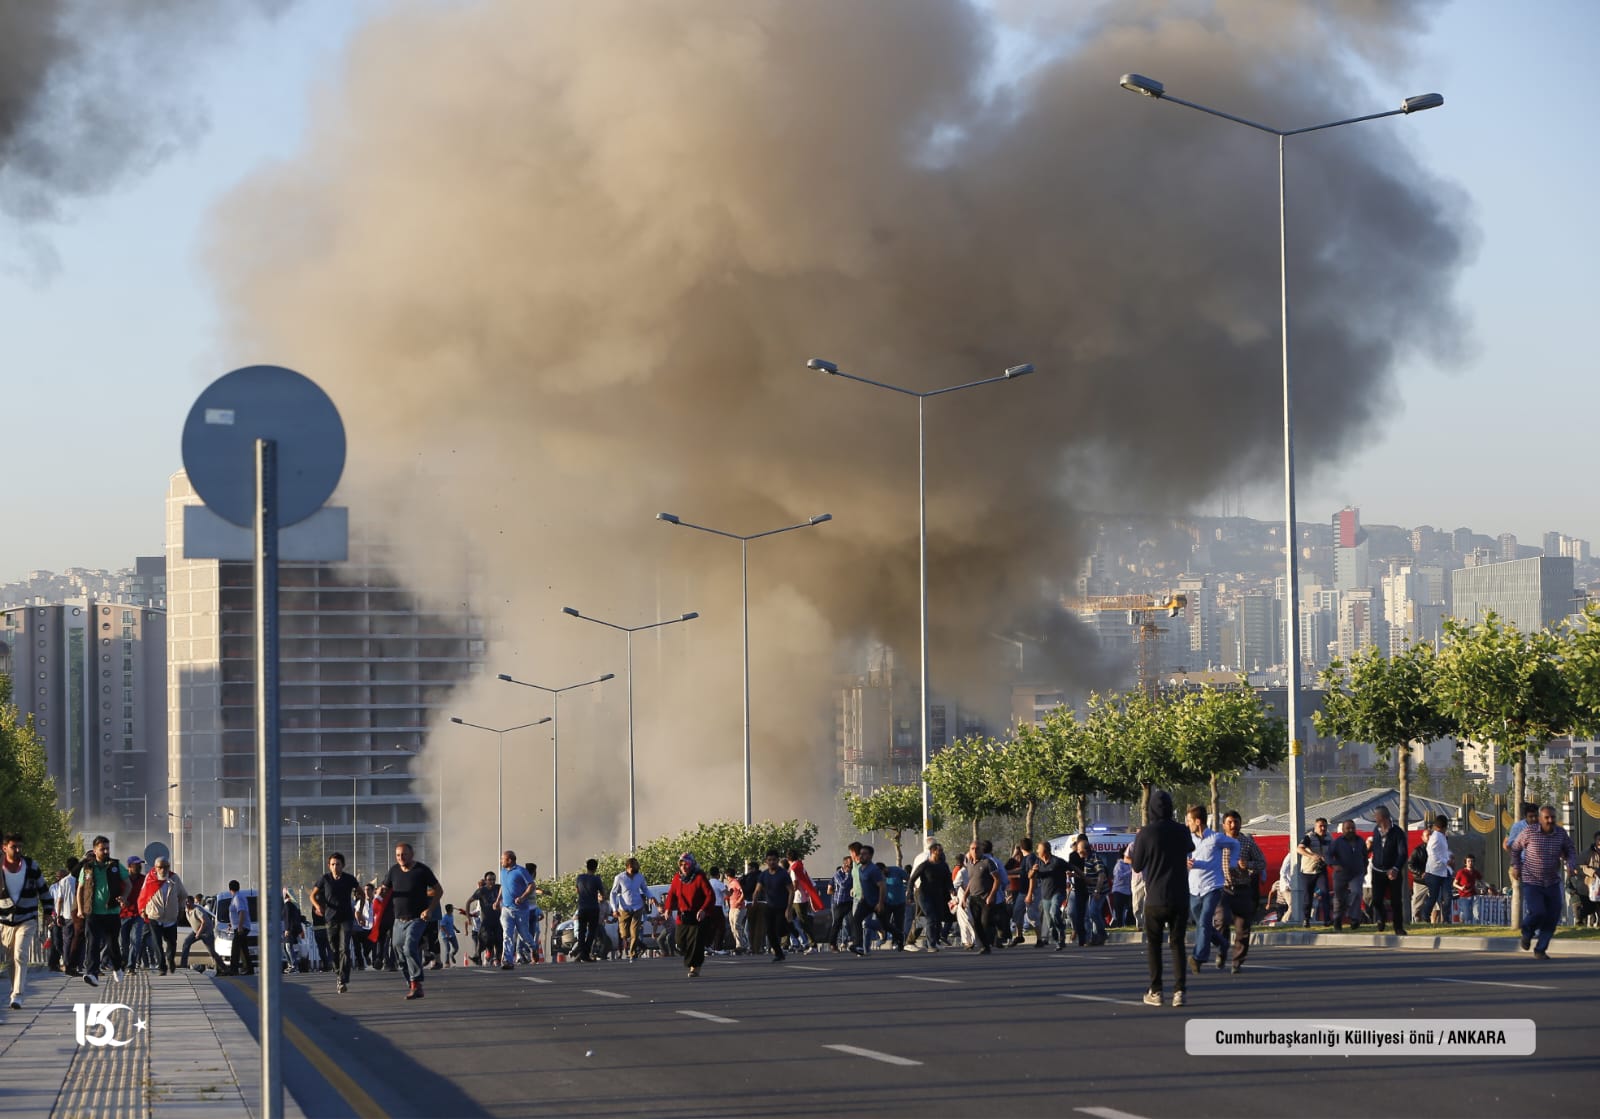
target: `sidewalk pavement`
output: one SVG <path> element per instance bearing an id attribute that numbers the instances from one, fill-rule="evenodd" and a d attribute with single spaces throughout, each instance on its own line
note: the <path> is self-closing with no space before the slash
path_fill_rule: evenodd
<path id="1" fill-rule="evenodd" d="M 1442 950 L 1520 953 L 1519 936 L 1515 933 L 1499 936 L 1434 935 L 1425 931 L 1429 926 L 1420 926 L 1406 935 L 1319 932 L 1313 929 L 1255 928 L 1251 934 L 1251 945 L 1399 948 L 1405 950 Z M 1553 957 L 1600 956 L 1600 940 L 1563 939 L 1559 928 L 1548 949 Z M 1108 934 L 1109 943 L 1143 943 L 1143 932 L 1111 929 Z"/>
<path id="2" fill-rule="evenodd" d="M 210 976 L 183 969 L 169 976 L 141 971 L 117 983 L 108 974 L 97 989 L 77 979 L 35 968 L 29 975 L 29 991 L 23 1010 L 10 1010 L 0 1001 L 0 1062 L 6 1070 L 6 1088 L 0 1095 L 0 1116 L 34 1119 L 145 1119 L 153 1115 L 166 1119 L 244 1119 L 258 1115 L 260 1098 L 259 1049 L 251 1033 Z M 128 1008 L 110 1010 L 106 1020 L 120 1046 L 77 1044 L 77 1006 L 97 1003 Z M 285 1088 L 285 1119 L 305 1119 L 301 1109 Z M 85 1037 L 104 1035 L 92 1021 L 86 1021 Z"/>

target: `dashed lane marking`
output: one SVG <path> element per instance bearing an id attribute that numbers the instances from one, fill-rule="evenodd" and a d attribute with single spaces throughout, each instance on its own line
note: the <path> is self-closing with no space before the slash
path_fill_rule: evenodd
<path id="1" fill-rule="evenodd" d="M 900 978 L 930 983 L 951 984 L 961 984 L 960 980 L 945 978 L 926 976 L 922 976 L 911 974 L 905 974 L 897 976 Z"/>
<path id="2" fill-rule="evenodd" d="M 892 1065 L 906 1067 L 921 1066 L 923 1062 L 878 1051 L 847 1045 L 837 1044 L 823 1045 L 823 1048 Z"/>
<path id="3" fill-rule="evenodd" d="M 736 1024 L 738 1020 L 704 1012 L 692 1010 L 678 1010 L 677 1014 L 720 1024 Z"/>
<path id="4" fill-rule="evenodd" d="M 1069 993 L 1063 993 L 1058 996 L 1080 1000 L 1138 1007 L 1145 1005 L 1140 1001 L 1124 1000 L 1101 996 Z"/>
<path id="5" fill-rule="evenodd" d="M 1120 1110 L 1103 1107 L 1080 1107 L 1073 1110 L 1101 1119 L 1142 1119 L 1142 1117 Z"/>
<path id="6" fill-rule="evenodd" d="M 834 970 L 831 968 L 811 965 L 789 964 L 785 970 L 802 970 L 820 972 L 828 972 Z"/>
<path id="7" fill-rule="evenodd" d="M 538 984 L 551 984 L 555 981 L 551 979 L 531 976 L 520 976 L 519 979 L 523 981 Z"/>
<path id="8" fill-rule="evenodd" d="M 612 999 L 625 1000 L 632 997 L 626 994 L 600 989 L 591 989 L 584 989 L 586 993 L 590 993 L 598 996 Z"/>
<path id="9" fill-rule="evenodd" d="M 1560 989 L 1554 986 L 1460 979 L 1436 977 L 1425 977 L 1428 981 L 1474 985 L 1481 985 L 1499 987 L 1552 991 Z"/>

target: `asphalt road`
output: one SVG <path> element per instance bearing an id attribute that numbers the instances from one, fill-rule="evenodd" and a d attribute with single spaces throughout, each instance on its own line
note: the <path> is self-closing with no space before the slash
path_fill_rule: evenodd
<path id="1" fill-rule="evenodd" d="M 452 969 L 429 973 L 424 1001 L 408 1002 L 396 973 L 358 973 L 342 997 L 328 975 L 291 976 L 285 983 L 288 1019 L 391 1116 L 649 1114 L 655 1119 L 809 1111 L 831 1115 L 969 1112 L 987 1115 L 1198 1116 L 1591 1116 L 1600 1083 L 1592 1023 L 1600 1016 L 1596 958 L 1405 950 L 1257 947 L 1239 976 L 1211 970 L 1189 978 L 1189 1006 L 1143 1006 L 1147 977 L 1140 945 L 1038 952 L 1031 945 L 982 957 L 967 953 L 791 956 L 783 965 L 760 958 L 709 959 L 701 977 L 690 981 L 677 960 L 550 965 L 515 970 Z M 1189 1056 L 1183 1024 L 1195 1017 L 1332 1017 L 1404 1023 L 1425 1018 L 1532 1018 L 1538 1026 L 1537 1052 L 1519 1057 Z M 326 1093 L 326 1113 L 313 1103 L 307 1114 L 350 1114 L 347 1104 Z"/>

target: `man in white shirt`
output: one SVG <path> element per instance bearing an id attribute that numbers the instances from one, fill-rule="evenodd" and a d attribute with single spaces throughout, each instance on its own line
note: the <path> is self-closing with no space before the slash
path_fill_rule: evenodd
<path id="1" fill-rule="evenodd" d="M 1434 825 L 1426 841 L 1427 861 L 1424 877 L 1428 898 L 1426 917 L 1438 907 L 1441 923 L 1449 924 L 1451 908 L 1451 887 L 1454 876 L 1447 836 L 1448 818 L 1440 813 L 1434 820 Z"/>
<path id="2" fill-rule="evenodd" d="M 1194 849 L 1187 859 L 1191 919 L 1196 930 L 1194 951 L 1191 959 L 1194 973 L 1198 975 L 1209 958 L 1212 944 L 1226 952 L 1228 942 L 1215 927 L 1214 918 L 1221 901 L 1226 880 L 1226 868 L 1239 862 L 1240 850 L 1238 841 L 1206 827 L 1207 810 L 1203 805 L 1193 805 L 1186 812 L 1186 823 L 1193 838 Z"/>
<path id="3" fill-rule="evenodd" d="M 610 894 L 610 903 L 618 923 L 619 948 L 624 958 L 631 961 L 639 958 L 643 951 L 640 936 L 648 899 L 648 886 L 637 859 L 631 857 L 626 860 L 624 869 L 615 876 Z"/>
<path id="4" fill-rule="evenodd" d="M 77 880 L 70 867 L 68 871 L 62 872 L 50 889 L 52 899 L 55 925 L 52 931 L 55 952 L 59 954 L 61 970 L 70 976 L 79 974 L 78 961 L 75 957 L 77 936 L 74 924 Z M 75 865 L 76 860 L 69 860 L 70 864 Z"/>

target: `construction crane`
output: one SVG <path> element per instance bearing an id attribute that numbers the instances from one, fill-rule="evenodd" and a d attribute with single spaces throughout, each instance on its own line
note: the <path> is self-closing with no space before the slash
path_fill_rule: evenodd
<path id="1" fill-rule="evenodd" d="M 1163 615 L 1168 618 L 1176 617 L 1187 608 L 1187 596 L 1170 594 L 1164 598 L 1139 595 L 1088 596 L 1076 605 L 1077 610 L 1097 613 L 1126 612 L 1130 626 L 1138 626 L 1138 687 L 1153 698 L 1159 685 L 1159 674 L 1152 663 L 1159 635 L 1168 631 L 1157 625 L 1156 619 Z"/>

